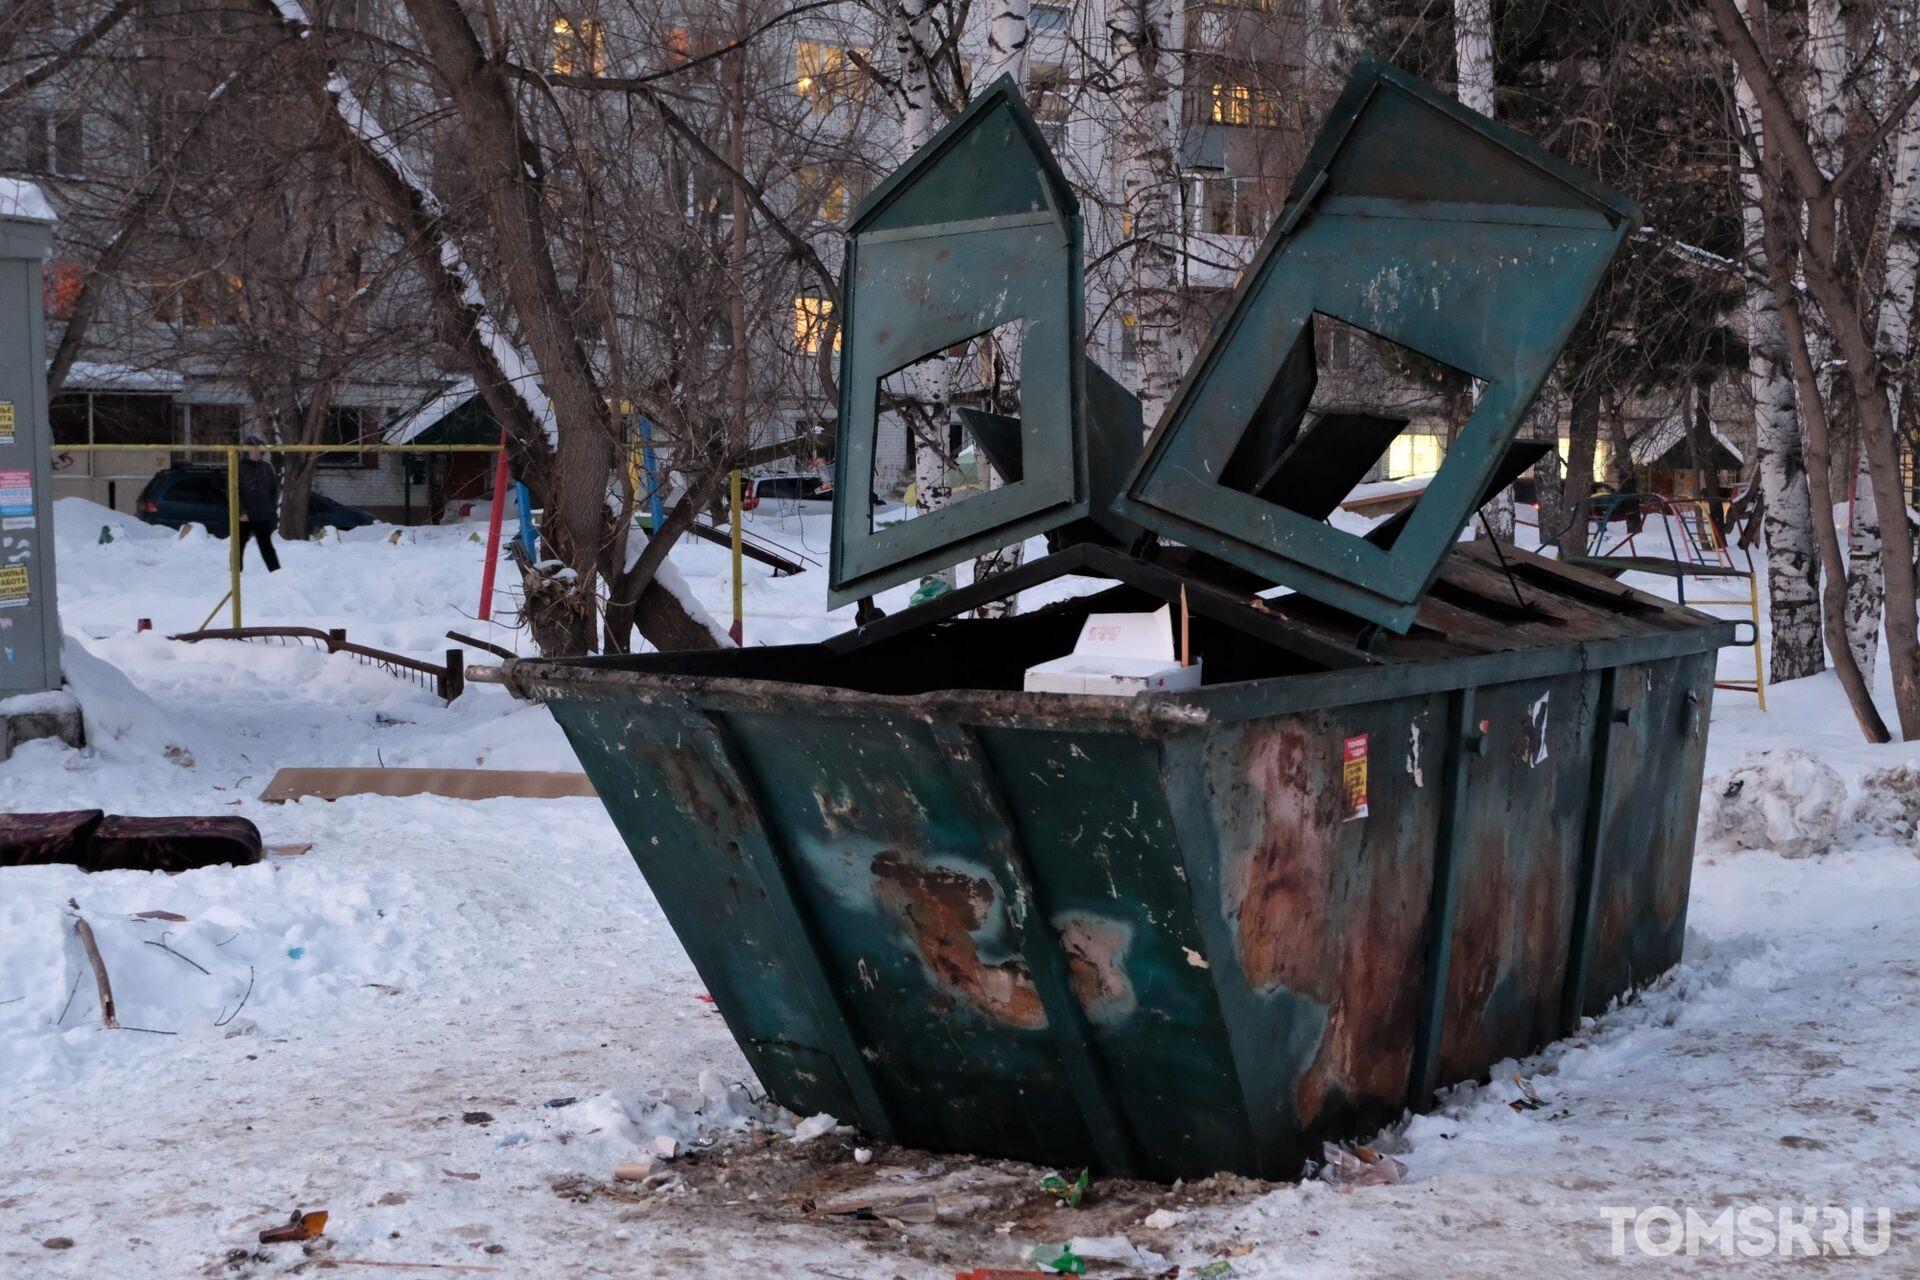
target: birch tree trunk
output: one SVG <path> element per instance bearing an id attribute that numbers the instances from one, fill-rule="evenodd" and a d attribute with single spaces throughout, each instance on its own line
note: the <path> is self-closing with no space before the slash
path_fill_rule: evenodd
<path id="1" fill-rule="evenodd" d="M 979 86 L 989 86 L 1003 76 L 1009 76 L 1024 96 L 1027 82 L 1030 0 L 993 0 L 989 19 L 988 54 L 975 81 Z"/>
<path id="2" fill-rule="evenodd" d="M 1818 594 L 1818 564 L 1813 543 L 1812 516 L 1794 387 L 1788 363 L 1785 336 L 1771 287 L 1751 285 L 1746 308 L 1749 351 L 1749 380 L 1754 403 L 1756 448 L 1764 505 L 1764 532 L 1771 627 L 1770 683 L 1810 676 L 1824 669 Z M 1761 203 L 1761 176 L 1751 156 L 1742 155 L 1743 234 L 1748 258 L 1765 275 L 1764 221 Z M 1735 76 L 1737 125 L 1756 153 L 1763 147 L 1759 107 L 1744 76 Z M 1744 17 L 1749 0 L 1740 0 L 1740 9 Z"/>
<path id="3" fill-rule="evenodd" d="M 1875 350 L 1885 372 L 1888 407 L 1897 434 L 1905 427 L 1902 418 L 1916 281 L 1920 273 L 1920 111 L 1910 112 L 1896 136 L 1889 207 L 1888 249 L 1878 307 Z M 1884 598 L 1883 538 L 1865 449 L 1859 450 L 1860 465 L 1853 477 L 1854 500 L 1850 528 L 1846 618 L 1848 644 L 1870 685 L 1876 664 Z"/>
<path id="4" fill-rule="evenodd" d="M 950 445 L 949 378 L 944 356 L 936 353 L 908 372 L 907 402 L 901 406 L 913 452 L 916 513 L 925 515 L 950 505 L 952 497 L 949 475 L 953 464 Z M 937 130 L 938 117 L 933 94 L 933 70 L 930 54 L 934 0 L 896 0 L 892 16 L 898 83 L 898 100 L 904 149 L 910 154 L 929 141 Z M 929 576 L 952 588 L 957 579 L 954 567 Z"/>
<path id="5" fill-rule="evenodd" d="M 1173 6 L 1171 0 L 1111 0 L 1106 19 L 1116 57 L 1116 110 L 1111 147 L 1122 199 L 1124 233 L 1131 241 L 1128 270 L 1136 363 L 1136 384 L 1147 433 L 1155 428 L 1176 391 L 1184 365 L 1179 293 L 1177 170 L 1175 165 L 1171 91 Z"/>
<path id="6" fill-rule="evenodd" d="M 988 29 L 988 56 L 975 83 L 990 86 L 1004 76 L 1009 78 L 1023 98 L 1027 87 L 1027 55 L 1029 43 L 1029 0 L 993 0 Z M 1020 566 L 1023 560 L 1024 546 L 1018 543 L 978 556 L 974 563 L 973 578 L 975 582 Z M 1005 617 L 1017 612 L 1017 595 L 979 605 L 974 612 L 979 617 Z M 978 460 L 982 491 L 998 488 L 1003 481 L 981 453 Z M 983 340 L 988 361 L 997 360 L 990 338 Z"/>
<path id="7" fill-rule="evenodd" d="M 1491 0 L 1454 0 L 1454 19 L 1457 95 L 1463 105 L 1491 119 L 1494 114 L 1494 59 Z M 1497 541 L 1511 543 L 1514 537 L 1514 502 L 1512 489 L 1504 489 L 1481 509 L 1486 531 Z"/>

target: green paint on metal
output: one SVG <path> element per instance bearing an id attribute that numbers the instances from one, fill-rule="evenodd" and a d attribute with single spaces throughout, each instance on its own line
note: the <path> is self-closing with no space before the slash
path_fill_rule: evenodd
<path id="1" fill-rule="evenodd" d="M 1004 78 L 984 92 L 871 195 L 852 222 L 846 248 L 844 330 L 829 600 L 837 606 L 1087 516 L 1090 508 L 1085 431 L 1081 227 L 1077 202 L 1012 82 Z M 870 485 L 883 404 L 882 381 L 905 367 L 1014 320 L 1024 320 L 1021 353 L 1021 479 L 910 520 L 874 527 Z"/>
<path id="2" fill-rule="evenodd" d="M 1362 59 L 1296 181 L 1295 196 L 1147 447 L 1117 509 L 1153 531 L 1397 631 L 1405 631 L 1448 546 L 1463 527 L 1614 253 L 1639 215 L 1629 200 L 1572 171 L 1533 144 L 1469 111 L 1429 86 L 1379 61 Z M 1289 466 L 1284 448 L 1300 434 L 1313 380 L 1313 317 L 1318 314 L 1355 326 L 1483 380 L 1478 403 L 1392 548 L 1382 548 L 1265 497 L 1247 476 Z M 1265 448 L 1272 464 L 1238 473 L 1243 446 Z"/>

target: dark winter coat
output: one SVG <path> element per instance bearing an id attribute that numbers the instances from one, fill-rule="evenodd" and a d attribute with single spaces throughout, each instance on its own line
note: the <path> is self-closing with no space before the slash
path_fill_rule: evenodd
<path id="1" fill-rule="evenodd" d="M 239 504 L 243 519 L 254 524 L 274 524 L 278 518 L 280 483 L 277 473 L 271 463 L 264 457 L 258 460 L 241 458 L 238 478 Z"/>

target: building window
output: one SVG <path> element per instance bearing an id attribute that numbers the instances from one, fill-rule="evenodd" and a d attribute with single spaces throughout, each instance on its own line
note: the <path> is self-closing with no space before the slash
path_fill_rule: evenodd
<path id="1" fill-rule="evenodd" d="M 29 174 L 46 174 L 51 172 L 52 159 L 49 138 L 52 118 L 43 110 L 29 109 L 21 112 L 22 132 L 19 160 L 20 167 Z"/>
<path id="2" fill-rule="evenodd" d="M 1067 6 L 1056 4 L 1033 4 L 1030 8 L 1028 20 L 1031 33 L 1041 35 L 1063 33 L 1069 27 L 1070 11 Z"/>
<path id="3" fill-rule="evenodd" d="M 604 25 L 597 19 L 562 17 L 554 18 L 551 26 L 552 44 L 550 71 L 562 75 L 603 75 L 606 69 L 606 47 Z"/>
<path id="4" fill-rule="evenodd" d="M 1027 99 L 1034 117 L 1039 122 L 1056 124 L 1065 123 L 1071 108 L 1070 86 L 1065 68 L 1057 63 L 1030 61 L 1028 68 Z"/>
<path id="5" fill-rule="evenodd" d="M 236 324 L 244 314 L 244 281 L 237 275 L 226 273 L 202 273 L 183 280 L 160 278 L 149 284 L 150 316 L 156 323 L 197 329 Z"/>
<path id="6" fill-rule="evenodd" d="M 1136 329 L 1137 325 L 1137 317 L 1132 314 L 1123 314 L 1120 319 L 1119 356 L 1122 363 L 1134 363 L 1137 357 Z"/>
<path id="7" fill-rule="evenodd" d="M 1437 472 L 1445 454 L 1444 444 L 1440 436 L 1428 434 L 1403 433 L 1391 441 L 1388 452 L 1386 480 L 1430 477 Z"/>
<path id="8" fill-rule="evenodd" d="M 331 445 L 356 445 L 378 442 L 378 412 L 354 407 L 335 407 L 329 409 L 317 443 Z M 319 465 L 327 468 L 372 469 L 377 467 L 379 454 L 371 452 L 320 454 Z"/>
<path id="9" fill-rule="evenodd" d="M 803 207 L 810 208 L 815 221 L 831 224 L 843 222 L 865 195 L 864 182 L 836 166 L 800 166 L 797 175 Z"/>
<path id="10" fill-rule="evenodd" d="M 800 40 L 795 47 L 795 90 L 798 95 L 809 100 L 816 113 L 823 113 L 843 101 L 865 101 L 869 82 L 852 55 L 866 56 L 865 51 Z"/>
<path id="11" fill-rule="evenodd" d="M 1264 234 L 1267 218 L 1259 180 L 1249 176 L 1209 175 L 1189 175 L 1184 181 L 1189 228 L 1195 233 L 1254 237 Z"/>
<path id="12" fill-rule="evenodd" d="M 1227 126 L 1273 128 L 1279 125 L 1279 107 L 1277 95 L 1264 87 L 1239 82 L 1226 81 L 1196 84 L 1187 98 L 1189 116 L 1197 115 L 1197 122 Z"/>
<path id="13" fill-rule="evenodd" d="M 832 322 L 833 306 L 830 299 L 804 295 L 794 298 L 794 330 L 796 347 L 801 352 L 811 354 L 818 353 L 827 329 Z M 841 349 L 841 333 L 836 325 L 833 334 L 833 350 L 837 352 Z"/>

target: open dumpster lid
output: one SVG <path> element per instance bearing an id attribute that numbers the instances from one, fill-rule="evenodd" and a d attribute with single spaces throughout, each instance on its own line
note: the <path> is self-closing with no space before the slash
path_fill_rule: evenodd
<path id="1" fill-rule="evenodd" d="M 1116 505 L 1118 513 L 1159 534 L 1399 632 L 1407 629 L 1448 548 L 1474 511 L 1607 265 L 1639 214 L 1631 201 L 1585 177 L 1524 139 L 1384 62 L 1363 57 L 1303 166 L 1281 218 L 1153 435 Z M 1473 378 L 1479 389 L 1475 410 L 1403 526 L 1386 546 L 1335 528 L 1322 519 L 1395 434 L 1394 421 L 1349 409 L 1314 411 L 1316 317 L 1364 331 Z"/>
<path id="2" fill-rule="evenodd" d="M 1081 231 L 1077 202 L 1011 80 L 1002 77 L 872 193 L 851 223 L 846 252 L 840 403 L 829 595 L 836 606 L 1084 517 L 1090 508 L 1085 440 Z M 1021 351 L 1020 478 L 909 521 L 874 526 L 871 482 L 885 379 L 910 365 L 1016 320 L 1024 321 Z"/>

